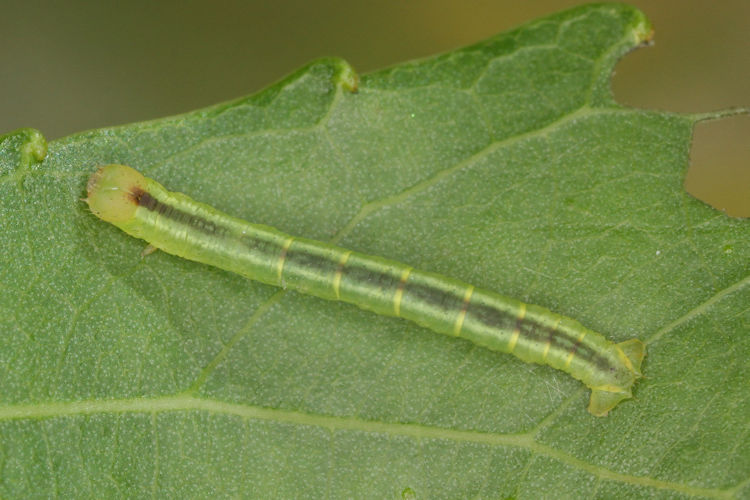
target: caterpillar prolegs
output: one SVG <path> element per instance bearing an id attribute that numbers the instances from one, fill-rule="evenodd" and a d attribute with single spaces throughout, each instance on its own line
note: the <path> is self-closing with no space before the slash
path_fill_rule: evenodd
<path id="1" fill-rule="evenodd" d="M 180 193 L 170 192 L 155 181 L 124 165 L 108 165 L 98 169 L 88 180 L 86 202 L 96 216 L 168 253 L 230 271 L 260 282 L 292 289 L 326 299 L 347 302 L 379 314 L 404 318 L 442 334 L 463 338 L 492 350 L 512 354 L 526 362 L 548 365 L 570 374 L 592 389 L 588 412 L 603 417 L 621 401 L 632 397 L 632 387 L 641 375 L 640 366 L 645 354 L 645 345 L 636 338 L 617 344 L 573 320 L 536 305 L 529 304 L 441 275 L 417 270 L 399 262 L 351 251 L 322 242 L 288 235 L 268 226 L 250 223 L 225 214 Z"/>

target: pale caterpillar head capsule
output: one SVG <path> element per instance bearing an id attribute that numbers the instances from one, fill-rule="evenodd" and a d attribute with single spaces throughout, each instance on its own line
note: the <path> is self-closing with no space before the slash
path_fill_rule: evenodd
<path id="1" fill-rule="evenodd" d="M 146 188 L 146 180 L 144 176 L 132 168 L 124 165 L 112 164 L 101 167 L 91 175 L 87 185 L 87 196 L 84 200 L 95 215 L 105 221 L 116 224 L 132 219 L 139 203 L 139 199 Z"/>

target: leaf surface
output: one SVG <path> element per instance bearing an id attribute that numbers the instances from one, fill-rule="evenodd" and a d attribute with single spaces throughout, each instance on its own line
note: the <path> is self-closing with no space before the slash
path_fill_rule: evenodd
<path id="1" fill-rule="evenodd" d="M 622 4 L 586 5 L 533 22 L 470 47 L 363 76 L 355 93 L 356 76 L 342 60 L 316 61 L 257 95 L 176 117 L 81 133 L 46 145 L 40 133 L 26 128 L 0 139 L 0 497 L 401 497 L 409 498 L 684 497 L 740 498 L 750 496 L 750 307 L 750 224 L 717 212 L 683 192 L 693 125 L 708 115 L 687 115 L 623 108 L 612 99 L 609 82 L 613 66 L 623 54 L 648 40 L 651 27 L 641 12 Z M 168 187 L 242 218 L 457 278 L 570 316 L 616 341 L 639 337 L 648 343 L 648 354 L 634 400 L 621 404 L 605 419 L 586 413 L 587 389 L 565 374 L 349 306 L 278 289 L 161 253 L 140 258 L 144 244 L 93 217 L 79 200 L 93 168 L 104 163 L 130 164 Z"/>

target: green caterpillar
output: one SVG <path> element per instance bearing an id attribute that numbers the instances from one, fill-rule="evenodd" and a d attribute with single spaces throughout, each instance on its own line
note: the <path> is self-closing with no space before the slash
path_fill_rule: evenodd
<path id="1" fill-rule="evenodd" d="M 96 216 L 168 253 L 221 268 L 264 283 L 292 289 L 326 299 L 343 301 L 380 314 L 404 318 L 443 334 L 463 338 L 492 350 L 512 354 L 526 362 L 544 364 L 568 373 L 592 389 L 588 412 L 603 417 L 621 401 L 632 397 L 632 387 L 641 375 L 640 366 L 645 354 L 645 346 L 638 338 L 616 344 L 572 319 L 557 314 L 539 306 L 528 304 L 437 274 L 420 271 L 398 262 L 351 251 L 322 242 L 290 236 L 270 227 L 251 223 L 229 216 L 179 193 L 169 192 L 157 182 L 124 165 L 108 165 L 98 169 L 88 180 L 86 202 Z"/>

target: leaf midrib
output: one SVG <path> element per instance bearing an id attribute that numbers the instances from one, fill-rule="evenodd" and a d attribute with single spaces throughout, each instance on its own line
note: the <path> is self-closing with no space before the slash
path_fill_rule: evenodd
<path id="1" fill-rule="evenodd" d="M 604 467 L 588 463 L 568 453 L 535 441 L 536 427 L 524 433 L 506 434 L 451 429 L 414 423 L 394 423 L 380 422 L 351 417 L 332 416 L 224 402 L 219 400 L 196 397 L 190 393 L 150 398 L 142 398 L 56 402 L 0 406 L 0 421 L 65 417 L 99 414 L 134 413 L 156 414 L 168 412 L 203 411 L 216 415 L 238 416 L 242 418 L 324 428 L 331 432 L 342 431 L 356 431 L 422 439 L 437 439 L 463 443 L 473 443 L 494 446 L 509 446 L 527 450 L 539 456 L 544 456 L 585 471 L 601 479 L 716 499 L 731 499 L 741 484 L 729 489 L 701 488 L 674 482 L 620 473 Z"/>

